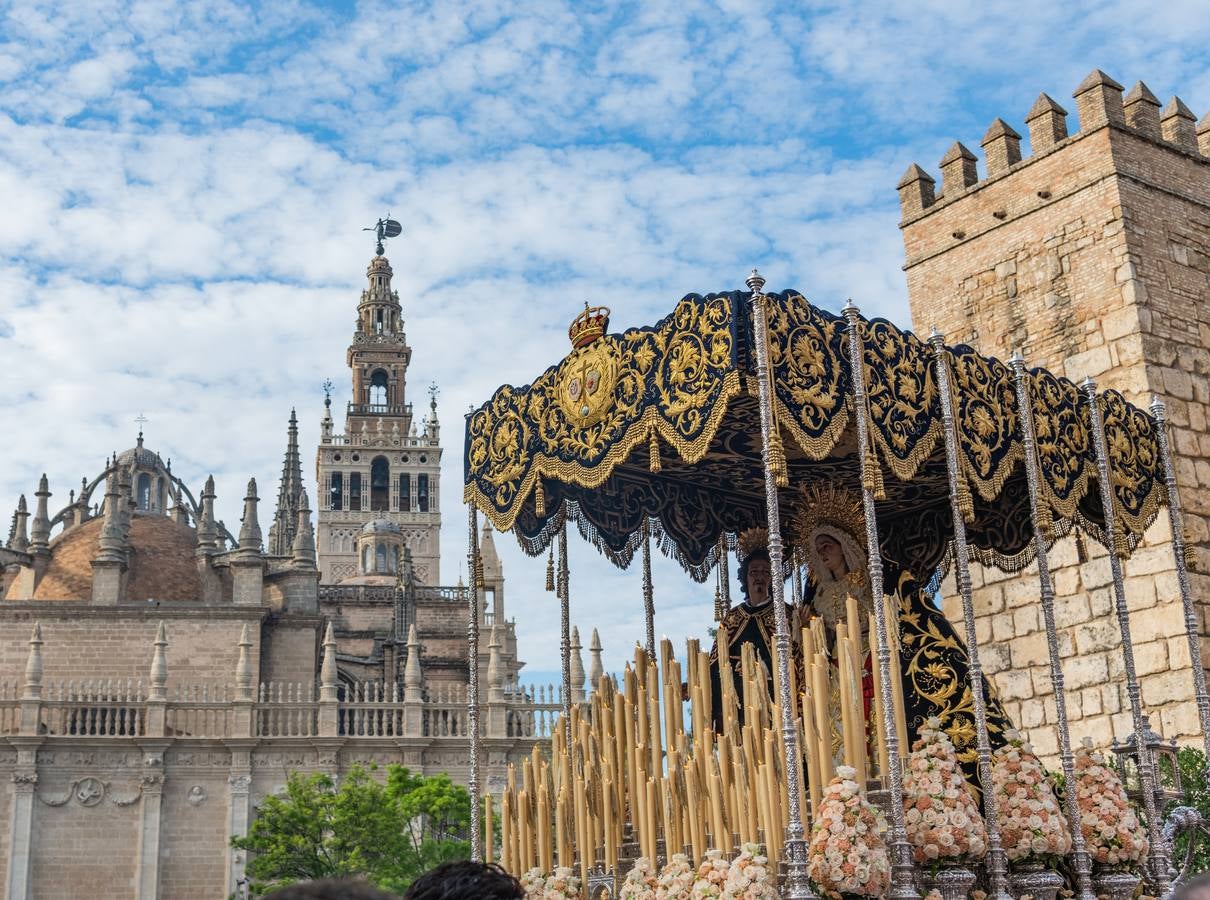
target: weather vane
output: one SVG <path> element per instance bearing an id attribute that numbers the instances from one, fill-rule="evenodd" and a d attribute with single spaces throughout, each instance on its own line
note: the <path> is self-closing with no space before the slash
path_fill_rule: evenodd
<path id="1" fill-rule="evenodd" d="M 376 253 L 381 257 L 384 253 L 384 240 L 398 236 L 402 233 L 402 226 L 398 221 L 391 218 L 388 212 L 388 217 L 384 219 L 379 219 L 374 227 L 364 228 L 363 231 L 371 231 L 376 233 Z"/>
<path id="2" fill-rule="evenodd" d="M 325 394 L 325 406 L 330 407 L 331 399 L 331 394 L 333 387 L 333 383 L 330 379 L 326 379 L 323 383 L 322 388 Z"/>

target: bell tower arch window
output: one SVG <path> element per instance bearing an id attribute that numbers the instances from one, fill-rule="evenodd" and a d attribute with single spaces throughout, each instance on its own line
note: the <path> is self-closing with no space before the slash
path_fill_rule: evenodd
<path id="1" fill-rule="evenodd" d="M 417 503 L 419 512 L 429 512 L 429 475 L 422 473 L 417 475 Z"/>
<path id="2" fill-rule="evenodd" d="M 412 509 L 411 475 L 407 473 L 400 474 L 399 493 L 399 511 L 408 512 Z"/>
<path id="3" fill-rule="evenodd" d="M 330 508 L 333 510 L 341 510 L 343 507 L 343 475 L 339 472 L 333 472 L 330 481 Z"/>
<path id="4" fill-rule="evenodd" d="M 349 480 L 349 509 L 353 511 L 360 511 L 362 508 L 362 480 L 361 473 L 356 472 L 350 473 Z"/>
<path id="5" fill-rule="evenodd" d="M 385 456 L 379 456 L 374 458 L 371 464 L 370 483 L 370 510 L 375 511 L 387 511 L 389 507 L 390 481 L 389 463 Z"/>
<path id="6" fill-rule="evenodd" d="M 139 474 L 137 481 L 137 505 L 139 510 L 147 511 L 151 505 L 151 478 L 149 474 L 145 472 Z"/>
<path id="7" fill-rule="evenodd" d="M 376 369 L 371 376 L 370 385 L 369 402 L 371 406 L 387 406 L 389 402 L 389 378 L 387 372 L 381 369 Z"/>

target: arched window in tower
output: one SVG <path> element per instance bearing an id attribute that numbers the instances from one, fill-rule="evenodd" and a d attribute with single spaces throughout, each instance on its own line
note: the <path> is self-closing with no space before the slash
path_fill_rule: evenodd
<path id="1" fill-rule="evenodd" d="M 365 575 L 372 574 L 371 559 L 372 547 L 367 543 L 363 548 L 362 555 L 362 574 Z"/>
<path id="2" fill-rule="evenodd" d="M 422 473 L 417 475 L 417 503 L 419 512 L 429 512 L 429 475 Z"/>
<path id="3" fill-rule="evenodd" d="M 164 478 L 161 475 L 157 480 L 157 510 L 162 513 L 166 511 L 167 506 L 166 501 L 166 487 Z"/>
<path id="4" fill-rule="evenodd" d="M 388 374 L 383 370 L 379 369 L 374 371 L 371 377 L 370 390 L 370 406 L 381 407 L 388 405 Z"/>
<path id="5" fill-rule="evenodd" d="M 151 501 L 151 478 L 149 474 L 144 472 L 139 474 L 137 481 L 137 505 L 139 510 L 149 510 Z"/>
<path id="6" fill-rule="evenodd" d="M 387 545 L 379 543 L 376 548 L 376 571 L 380 574 L 388 574 L 387 553 Z"/>
<path id="7" fill-rule="evenodd" d="M 331 510 L 341 510 L 343 507 L 343 475 L 339 472 L 333 472 L 330 481 L 330 501 L 329 505 Z"/>
<path id="8" fill-rule="evenodd" d="M 400 474 L 399 489 L 399 511 L 410 512 L 412 507 L 411 477 L 409 473 Z"/>
<path id="9" fill-rule="evenodd" d="M 349 475 L 349 509 L 353 511 L 360 511 L 362 508 L 362 494 L 361 473 L 354 472 Z"/>
<path id="10" fill-rule="evenodd" d="M 370 485 L 370 510 L 375 511 L 385 511 L 389 509 L 390 478 L 389 471 L 389 463 L 385 456 L 378 456 L 371 462 Z"/>

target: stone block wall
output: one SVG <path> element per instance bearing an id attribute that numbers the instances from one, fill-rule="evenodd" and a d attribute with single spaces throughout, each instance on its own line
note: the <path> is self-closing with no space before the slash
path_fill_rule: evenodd
<path id="1" fill-rule="evenodd" d="M 949 344 L 968 343 L 983 353 L 1004 358 L 1019 348 L 1031 366 L 1043 366 L 1078 382 L 1088 375 L 1146 409 L 1155 393 L 1168 407 L 1179 488 L 1197 561 L 1192 574 L 1195 597 L 1210 599 L 1210 517 L 1210 148 L 1204 122 L 1202 148 L 1178 137 L 1171 115 L 1162 133 L 1136 119 L 1137 102 L 1123 110 L 1120 85 L 1095 72 L 1076 93 L 1082 129 L 1068 137 L 1063 112 L 1043 94 L 1029 115 L 1034 154 L 1006 165 L 993 157 L 995 126 L 985 139 L 991 175 L 980 181 L 973 169 L 947 178 L 941 196 L 933 197 L 930 176 L 913 166 L 900 184 L 907 277 L 913 321 L 919 332 L 940 328 Z M 1049 556 L 1056 589 L 1056 614 L 1074 736 L 1088 735 L 1101 745 L 1132 732 L 1124 685 L 1123 660 L 1106 552 L 1096 542 L 1079 533 L 1059 540 Z M 1163 510 L 1124 569 L 1136 662 L 1146 710 L 1163 736 L 1185 741 L 1200 733 L 1193 697 L 1190 655 L 1170 546 L 1167 515 Z M 1029 731 L 1042 753 L 1056 752 L 1055 711 L 1034 566 L 1015 576 L 974 565 L 974 612 L 985 663 L 1012 719 Z M 952 577 L 943 586 L 946 613 L 957 622 L 961 612 Z M 1210 626 L 1210 604 L 1199 603 L 1203 646 Z"/>

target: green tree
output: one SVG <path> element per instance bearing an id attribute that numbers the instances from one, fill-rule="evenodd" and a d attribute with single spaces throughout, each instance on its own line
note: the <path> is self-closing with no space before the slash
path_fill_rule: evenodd
<path id="1" fill-rule="evenodd" d="M 338 782 L 326 774 L 289 774 L 284 792 L 264 798 L 247 837 L 232 837 L 232 846 L 252 854 L 247 869 L 253 894 L 263 893 L 300 881 L 324 878 L 362 877 L 385 890 L 400 892 L 426 870 L 443 861 L 469 857 L 469 845 L 465 838 L 469 826 L 470 798 L 466 789 L 453 784 L 446 775 L 427 777 L 415 775 L 400 765 L 389 765 L 385 784 L 363 767 L 355 766 Z"/>

